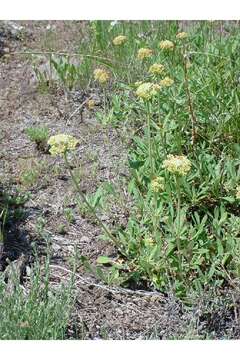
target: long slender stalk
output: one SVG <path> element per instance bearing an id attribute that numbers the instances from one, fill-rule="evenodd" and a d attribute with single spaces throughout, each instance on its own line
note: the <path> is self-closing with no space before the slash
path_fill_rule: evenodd
<path id="1" fill-rule="evenodd" d="M 106 234 L 114 243 L 114 244 L 118 244 L 117 239 L 115 238 L 107 227 L 97 215 L 95 210 L 88 201 L 85 196 L 81 190 L 76 178 L 75 177 L 72 171 L 71 167 L 67 158 L 67 153 L 64 153 L 64 160 L 67 166 L 71 177 L 77 191 L 83 201 L 86 205 L 97 221 L 98 223 Z"/>
<path id="2" fill-rule="evenodd" d="M 192 135 L 191 142 L 193 146 L 194 146 L 197 136 L 196 130 L 197 124 L 197 122 L 196 117 L 194 112 L 192 100 L 189 85 L 189 80 L 187 62 L 187 58 L 185 54 L 183 54 L 184 75 L 185 81 L 185 86 L 189 109 L 191 118 L 192 128 Z"/>
<path id="3" fill-rule="evenodd" d="M 180 232 L 180 220 L 181 202 L 181 192 L 180 187 L 178 174 L 177 176 L 176 174 L 175 178 L 177 194 L 177 224 L 176 239 L 176 243 L 178 251 L 179 265 L 180 271 L 182 277 L 182 258 L 181 251 Z"/>
<path id="4" fill-rule="evenodd" d="M 148 101 L 146 105 L 147 109 L 147 116 L 148 134 L 148 148 L 149 152 L 150 170 L 150 177 L 153 178 L 154 172 L 153 158 L 152 153 L 152 147 L 151 130 L 151 116 L 150 105 Z"/>
<path id="5" fill-rule="evenodd" d="M 158 212 L 157 199 L 157 195 L 154 191 L 154 207 L 153 222 L 154 234 L 155 240 L 157 239 L 158 225 L 158 217 L 157 210 Z"/>
<path id="6" fill-rule="evenodd" d="M 9 52 L 9 55 L 47 55 L 66 56 L 72 56 L 92 58 L 98 60 L 110 61 L 110 59 L 103 57 L 95 55 L 84 54 L 74 53 L 63 51 L 58 51 L 60 52 L 54 51 L 37 51 L 32 50 L 34 51 L 17 51 Z"/>
<path id="7" fill-rule="evenodd" d="M 160 128 L 160 131 L 163 150 L 165 153 L 166 154 L 167 154 L 166 139 L 165 131 L 164 126 L 164 125 L 163 121 L 161 121 L 160 104 L 160 95 L 158 92 L 158 124 Z"/>

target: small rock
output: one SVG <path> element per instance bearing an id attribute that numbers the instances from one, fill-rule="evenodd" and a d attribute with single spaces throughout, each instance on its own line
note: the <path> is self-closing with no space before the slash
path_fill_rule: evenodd
<path id="1" fill-rule="evenodd" d="M 57 244 L 53 244 L 53 246 L 52 246 L 55 252 L 56 251 L 57 252 L 61 250 L 61 246 Z"/>
<path id="2" fill-rule="evenodd" d="M 29 278 L 30 276 L 32 271 L 30 267 L 28 266 L 26 266 L 26 274 Z"/>
<path id="3" fill-rule="evenodd" d="M 0 57 L 4 55 L 5 54 L 3 46 L 4 46 L 4 44 L 0 39 Z"/>
<path id="4" fill-rule="evenodd" d="M 105 215 L 103 215 L 99 218 L 103 221 L 105 221 L 109 220 L 109 216 Z"/>
<path id="5" fill-rule="evenodd" d="M 2 36 L 15 40 L 17 40 L 21 39 L 22 34 L 25 29 L 24 27 L 12 21 L 4 21 L 1 25 L 1 32 Z"/>
<path id="6" fill-rule="evenodd" d="M 90 242 L 90 238 L 86 236 L 83 236 L 80 238 L 80 242 L 83 243 L 89 243 Z"/>
<path id="7" fill-rule="evenodd" d="M 47 31 L 51 30 L 55 30 L 56 29 L 56 25 L 47 24 L 49 25 L 46 26 L 46 30 L 49 30 Z"/>

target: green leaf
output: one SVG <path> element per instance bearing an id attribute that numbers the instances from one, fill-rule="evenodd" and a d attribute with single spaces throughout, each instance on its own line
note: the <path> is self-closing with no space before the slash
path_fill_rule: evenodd
<path id="1" fill-rule="evenodd" d="M 168 257 L 172 255 L 176 248 L 176 244 L 174 243 L 170 243 L 168 247 L 168 249 L 166 255 Z"/>
<path id="2" fill-rule="evenodd" d="M 99 256 L 97 260 L 97 263 L 100 264 L 112 264 L 113 260 L 106 256 Z"/>
<path id="3" fill-rule="evenodd" d="M 226 253 L 223 258 L 222 261 L 222 265 L 225 266 L 231 261 L 232 257 L 233 256 L 229 253 Z"/>
<path id="4" fill-rule="evenodd" d="M 138 170 L 140 167 L 144 165 L 144 161 L 137 160 L 135 161 L 129 160 L 129 162 L 130 168 Z"/>
<path id="5" fill-rule="evenodd" d="M 230 203 L 234 203 L 235 201 L 234 197 L 229 196 L 227 197 L 222 197 L 223 200 L 225 200 Z"/>

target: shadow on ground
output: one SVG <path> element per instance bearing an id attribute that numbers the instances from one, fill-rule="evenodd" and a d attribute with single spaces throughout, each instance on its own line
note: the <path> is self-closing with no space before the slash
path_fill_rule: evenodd
<path id="1" fill-rule="evenodd" d="M 23 206 L 26 199 L 25 197 L 16 193 L 15 194 L 0 188 L 0 211 L 2 215 L 0 220 L 0 224 L 2 235 L 2 242 L 0 245 L 0 271 L 4 271 L 10 262 L 18 259 L 21 255 L 25 255 L 26 259 L 30 256 L 31 252 L 30 236 L 29 235 L 24 228 L 23 225 L 27 218 L 30 210 L 25 210 Z"/>

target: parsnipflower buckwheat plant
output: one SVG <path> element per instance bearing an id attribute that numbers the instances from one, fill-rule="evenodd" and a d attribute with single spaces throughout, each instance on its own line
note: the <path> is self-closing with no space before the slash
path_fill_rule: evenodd
<path id="1" fill-rule="evenodd" d="M 160 87 L 158 84 L 154 84 L 149 82 L 145 83 L 143 83 L 139 85 L 136 91 L 136 95 L 143 100 L 148 101 L 152 99 L 153 97 L 157 95 L 161 88 Z"/>
<path id="2" fill-rule="evenodd" d="M 134 87 L 137 88 L 145 82 L 141 81 L 137 81 L 134 83 Z"/>
<path id="3" fill-rule="evenodd" d="M 147 112 L 148 134 L 148 140 L 150 168 L 151 178 L 153 175 L 154 171 L 153 158 L 152 154 L 151 133 L 151 118 L 150 103 L 151 99 L 155 97 L 161 89 L 160 85 L 151 83 L 147 82 L 149 83 L 143 83 L 138 87 L 136 91 L 136 95 L 142 100 L 146 103 L 145 104 Z"/>
<path id="4" fill-rule="evenodd" d="M 52 136 L 51 136 L 48 141 L 48 145 L 50 145 L 50 150 L 49 150 L 52 155 L 58 155 L 62 156 L 67 152 L 75 149 L 78 143 L 79 143 L 77 139 L 74 137 L 70 135 L 64 134 L 60 134 Z"/>
<path id="5" fill-rule="evenodd" d="M 107 71 L 103 69 L 98 68 L 94 70 L 94 79 L 100 83 L 101 85 L 105 85 L 109 80 L 110 79 L 110 75 Z"/>
<path id="6" fill-rule="evenodd" d="M 116 46 L 120 46 L 126 43 L 127 41 L 127 37 L 123 35 L 120 35 L 118 36 L 113 39 L 113 44 Z"/>
<path id="7" fill-rule="evenodd" d="M 174 80 L 168 77 L 166 77 L 160 81 L 160 85 L 164 87 L 170 87 L 172 84 L 173 86 Z"/>
<path id="8" fill-rule="evenodd" d="M 172 41 L 168 40 L 164 40 L 162 41 L 161 41 L 159 45 L 162 50 L 173 50 L 175 45 L 174 44 Z"/>
<path id="9" fill-rule="evenodd" d="M 48 145 L 50 145 L 50 150 L 51 155 L 55 156 L 59 155 L 64 158 L 65 163 L 68 169 L 76 190 L 80 196 L 82 200 L 95 218 L 107 236 L 116 244 L 116 239 L 111 233 L 109 229 L 104 224 L 101 219 L 97 215 L 95 210 L 88 201 L 86 197 L 82 191 L 76 178 L 73 172 L 70 164 L 68 158 L 68 153 L 74 150 L 77 146 L 79 142 L 76 138 L 70 135 L 64 134 L 59 134 L 50 137 L 48 141 Z"/>
<path id="10" fill-rule="evenodd" d="M 149 73 L 154 75 L 158 75 L 162 74 L 165 69 L 165 66 L 161 64 L 155 63 L 154 64 L 150 66 L 149 71 Z"/>
<path id="11" fill-rule="evenodd" d="M 163 161 L 163 166 L 166 170 L 174 175 L 176 185 L 177 201 L 177 214 L 176 237 L 176 245 L 178 250 L 179 262 L 179 266 L 180 274 L 182 274 L 182 253 L 180 237 L 181 227 L 181 219 L 180 221 L 181 213 L 181 196 L 180 181 L 180 177 L 184 176 L 188 175 L 187 174 L 191 169 L 191 162 L 186 156 L 180 155 L 181 156 L 168 155 L 166 160 Z"/>
<path id="12" fill-rule="evenodd" d="M 188 34 L 185 32 L 181 32 L 177 34 L 176 37 L 178 39 L 184 39 L 188 37 Z"/>
<path id="13" fill-rule="evenodd" d="M 150 184 L 150 188 L 152 192 L 157 193 L 158 193 L 164 190 L 164 178 L 159 176 L 159 177 L 154 178 L 151 182 Z"/>
<path id="14" fill-rule="evenodd" d="M 150 58 L 153 54 L 153 50 L 152 50 L 148 48 L 140 48 L 138 51 L 137 57 L 139 60 L 143 60 L 147 58 Z"/>
<path id="15" fill-rule="evenodd" d="M 155 241 L 152 237 L 146 237 L 144 240 L 144 244 L 147 246 L 151 246 L 155 245 L 156 242 Z"/>
<path id="16" fill-rule="evenodd" d="M 104 95 L 104 114 L 106 117 L 106 101 L 107 97 L 106 90 L 106 85 L 109 80 L 110 80 L 110 76 L 109 72 L 103 69 L 99 68 L 98 68 L 94 70 L 94 77 L 95 81 L 100 82 L 98 83 L 102 86 Z"/>
<path id="17" fill-rule="evenodd" d="M 89 101 L 88 99 L 87 106 L 89 110 L 93 110 L 95 106 L 96 105 L 94 100 L 92 99 L 90 99 Z"/>
<path id="18" fill-rule="evenodd" d="M 184 176 L 190 171 L 191 167 L 191 163 L 189 159 L 185 156 L 181 155 L 180 156 L 168 155 L 166 160 L 163 161 L 163 168 L 176 175 Z"/>

